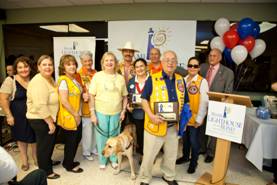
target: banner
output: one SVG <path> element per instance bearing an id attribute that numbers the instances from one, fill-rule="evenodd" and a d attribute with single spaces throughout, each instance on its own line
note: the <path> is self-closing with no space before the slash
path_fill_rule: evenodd
<path id="1" fill-rule="evenodd" d="M 108 24 L 109 51 L 114 52 L 119 60 L 122 60 L 122 53 L 117 49 L 123 47 L 126 41 L 131 41 L 134 45 L 135 49 L 140 51 L 134 56 L 137 58 L 141 57 L 149 60 L 149 52 L 151 48 L 155 47 L 160 49 L 162 53 L 167 50 L 172 50 L 176 52 L 178 59 L 178 64 L 186 69 L 187 61 L 190 57 L 195 56 L 196 29 L 196 21 L 109 21 Z"/>
<path id="2" fill-rule="evenodd" d="M 246 111 L 246 107 L 241 105 L 232 104 L 214 101 L 209 101 L 206 130 L 206 135 L 208 135 L 219 138 L 227 140 L 238 143 L 241 143 L 243 131 L 245 116 Z"/>
<path id="3" fill-rule="evenodd" d="M 61 56 L 65 54 L 69 54 L 74 56 L 76 59 L 78 63 L 78 70 L 81 66 L 80 59 L 80 52 L 85 50 L 89 50 L 93 55 L 93 61 L 94 61 L 95 53 L 95 48 L 96 44 L 95 37 L 54 37 L 54 44 L 53 49 L 54 47 L 54 53 L 55 79 L 57 80 L 59 75 L 58 74 L 58 68 L 60 61 Z M 94 69 L 94 62 L 93 63 L 92 69 L 93 67 Z"/>

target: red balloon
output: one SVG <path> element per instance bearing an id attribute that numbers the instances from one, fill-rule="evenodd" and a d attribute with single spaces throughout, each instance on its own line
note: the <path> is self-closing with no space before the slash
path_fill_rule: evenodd
<path id="1" fill-rule="evenodd" d="M 224 43 L 226 47 L 231 49 L 232 48 L 236 46 L 238 44 L 239 40 L 239 36 L 237 32 L 233 30 L 228 30 L 230 31 L 225 32 L 223 38 Z"/>
<path id="2" fill-rule="evenodd" d="M 239 44 L 244 45 L 247 49 L 248 53 L 249 52 L 254 48 L 255 44 L 255 38 L 252 36 L 248 36 L 244 39 L 239 41 Z"/>
<path id="3" fill-rule="evenodd" d="M 232 31 L 230 30 L 237 32 L 237 23 L 233 24 L 230 28 L 229 31 Z"/>

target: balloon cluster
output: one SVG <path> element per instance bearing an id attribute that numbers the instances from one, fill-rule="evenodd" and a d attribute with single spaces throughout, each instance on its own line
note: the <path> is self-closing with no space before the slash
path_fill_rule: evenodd
<path id="1" fill-rule="evenodd" d="M 219 36 L 213 38 L 210 43 L 210 48 L 216 48 L 222 51 L 226 59 L 226 60 L 235 62 L 238 65 L 242 63 L 247 57 L 248 53 L 249 53 L 252 59 L 253 59 L 261 55 L 265 50 L 266 46 L 265 42 L 261 39 L 257 39 L 260 33 L 260 28 L 258 24 L 250 18 L 244 18 L 237 23 L 230 25 L 230 22 L 225 18 L 219 18 L 216 22 L 214 26 L 216 32 Z"/>

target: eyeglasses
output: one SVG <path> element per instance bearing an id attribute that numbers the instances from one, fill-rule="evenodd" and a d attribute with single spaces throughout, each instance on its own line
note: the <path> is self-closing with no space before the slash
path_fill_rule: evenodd
<path id="1" fill-rule="evenodd" d="M 190 68 L 199 68 L 199 65 L 197 64 L 188 64 L 187 67 Z"/>

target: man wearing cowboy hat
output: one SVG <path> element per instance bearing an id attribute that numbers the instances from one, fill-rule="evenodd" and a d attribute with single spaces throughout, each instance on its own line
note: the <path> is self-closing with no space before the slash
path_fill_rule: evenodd
<path id="1" fill-rule="evenodd" d="M 117 49 L 122 52 L 123 59 L 124 60 L 119 63 L 119 73 L 123 75 L 126 83 L 127 84 L 129 80 L 133 77 L 134 73 L 133 75 L 134 72 L 132 64 L 135 51 L 136 52 L 138 52 L 138 50 L 134 49 L 133 45 L 131 41 L 127 41 L 124 46 L 125 47 L 119 48 Z"/>

